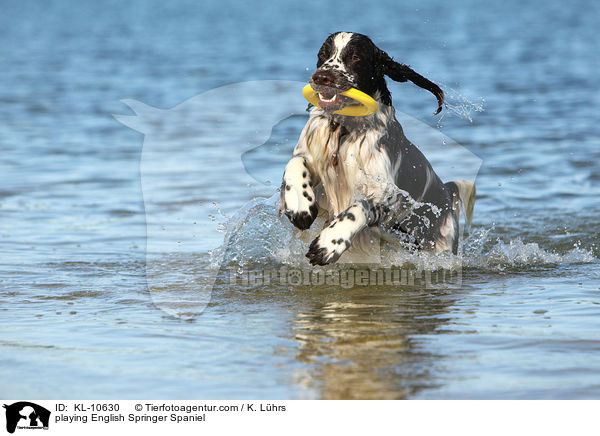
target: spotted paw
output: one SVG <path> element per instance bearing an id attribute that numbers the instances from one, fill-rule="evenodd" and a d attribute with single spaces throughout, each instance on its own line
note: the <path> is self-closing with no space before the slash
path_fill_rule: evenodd
<path id="1" fill-rule="evenodd" d="M 306 255 L 312 265 L 326 265 L 337 261 L 341 255 L 350 245 L 350 241 L 340 238 L 336 240 L 334 239 L 327 241 L 321 240 L 321 235 L 314 240 L 313 240 Z"/>
<path id="2" fill-rule="evenodd" d="M 337 216 L 320 234 L 311 244 L 306 255 L 312 265 L 325 265 L 337 261 L 344 251 L 348 249 L 357 233 L 361 231 L 366 225 L 366 218 L 362 209 L 358 206 L 353 206 Z"/>
<path id="3" fill-rule="evenodd" d="M 291 181 L 284 179 L 281 195 L 282 201 L 282 209 L 285 214 L 296 227 L 302 230 L 308 229 L 315 219 L 318 213 L 318 208 L 312 185 L 306 171 L 305 170 L 303 180 L 289 182 Z"/>

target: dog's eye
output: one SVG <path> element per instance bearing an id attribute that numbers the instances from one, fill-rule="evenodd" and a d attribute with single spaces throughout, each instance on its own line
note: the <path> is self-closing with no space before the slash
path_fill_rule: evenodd
<path id="1" fill-rule="evenodd" d="M 359 55 L 358 57 L 355 53 L 353 56 L 352 54 L 352 61 L 355 62 L 360 60 Z"/>

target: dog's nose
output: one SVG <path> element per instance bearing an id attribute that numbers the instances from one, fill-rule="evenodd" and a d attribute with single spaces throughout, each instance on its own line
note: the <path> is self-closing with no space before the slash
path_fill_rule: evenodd
<path id="1" fill-rule="evenodd" d="M 326 72 L 322 71 L 316 71 L 312 76 L 312 80 L 314 84 L 322 86 L 331 86 L 333 82 L 331 75 Z"/>

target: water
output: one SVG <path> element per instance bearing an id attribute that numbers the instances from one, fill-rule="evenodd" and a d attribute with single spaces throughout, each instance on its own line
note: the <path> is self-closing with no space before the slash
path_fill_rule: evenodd
<path id="1" fill-rule="evenodd" d="M 598 5 L 590 2 L 525 4 L 511 0 L 481 8 L 476 1 L 379 3 L 373 4 L 306 2 L 258 5 L 252 8 L 220 2 L 41 3 L 37 5 L 4 5 L 0 20 L 0 118 L 0 223 L 0 363 L 4 371 L 0 391 L 4 398 L 594 398 L 600 397 L 600 302 L 599 237 L 600 129 L 593 110 L 598 99 Z M 307 245 L 277 216 L 272 198 L 284 165 L 305 120 L 304 106 L 284 89 L 267 93 L 234 93 L 207 111 L 189 102 L 157 118 L 139 116 L 138 128 L 150 126 L 161 134 L 146 138 L 116 121 L 111 114 L 134 115 L 120 99 L 133 99 L 164 110 L 221 86 L 254 80 L 305 82 L 314 67 L 318 47 L 327 34 L 340 29 L 365 33 L 390 54 L 445 87 L 451 101 L 441 117 L 433 117 L 434 99 L 411 84 L 389 84 L 407 135 L 420 145 L 444 179 L 455 178 L 468 169 L 444 141 L 455 141 L 481 160 L 473 228 L 458 259 L 394 253 L 389 262 L 434 271 L 457 264 L 463 265 L 461 286 L 387 285 L 377 286 L 229 283 L 225 271 L 282 267 L 313 271 L 302 257 Z"/>

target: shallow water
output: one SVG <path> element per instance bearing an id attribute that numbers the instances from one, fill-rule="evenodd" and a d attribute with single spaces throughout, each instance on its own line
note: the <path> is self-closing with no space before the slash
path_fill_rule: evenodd
<path id="1" fill-rule="evenodd" d="M 0 175 L 0 363 L 4 371 L 0 392 L 6 398 L 600 398 L 600 256 L 599 245 L 600 128 L 595 118 L 598 41 L 596 27 L 600 14 L 596 3 L 552 1 L 529 5 L 511 0 L 482 8 L 475 1 L 412 3 L 378 2 L 356 13 L 357 6 L 305 2 L 248 8 L 216 2 L 160 2 L 81 4 L 46 2 L 37 6 L 6 6 L 0 17 L 0 49 L 4 62 L 0 79 Z M 304 101 L 293 85 L 306 82 L 326 34 L 341 29 L 367 33 L 390 54 L 445 87 L 450 105 L 436 118 L 434 97 L 412 85 L 390 83 L 395 106 L 409 138 L 422 148 L 444 180 L 465 177 L 475 166 L 478 194 L 472 230 L 457 257 L 381 252 L 383 265 L 333 266 L 340 282 L 309 285 L 312 269 L 303 257 L 308 244 L 277 216 L 275 194 L 284 165 L 306 119 Z M 371 272 L 382 266 L 401 268 L 412 276 L 381 284 L 358 283 L 348 270 Z M 286 281 L 247 280 L 235 274 L 264 270 L 287 273 Z M 451 267 L 460 271 L 459 281 L 439 281 L 439 273 Z M 120 121 L 139 130 L 128 129 L 111 115 L 134 116 Z"/>

